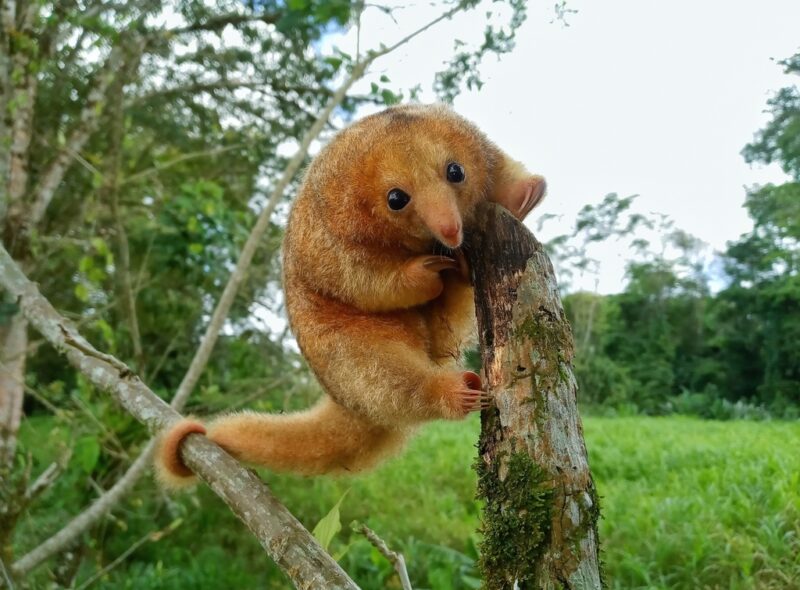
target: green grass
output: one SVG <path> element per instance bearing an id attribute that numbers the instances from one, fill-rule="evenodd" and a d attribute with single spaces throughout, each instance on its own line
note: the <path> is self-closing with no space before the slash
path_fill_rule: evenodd
<path id="1" fill-rule="evenodd" d="M 584 423 L 591 464 L 602 500 L 601 538 L 608 582 L 611 588 L 800 588 L 800 424 L 786 422 L 710 421 L 681 417 L 589 418 Z M 401 549 L 411 540 L 444 546 L 473 555 L 474 532 L 478 525 L 478 507 L 473 499 L 475 478 L 471 469 L 478 426 L 475 419 L 467 424 L 441 423 L 429 425 L 412 443 L 406 453 L 366 477 L 340 480 L 271 477 L 274 489 L 297 513 L 320 518 L 347 489 L 351 489 L 341 509 L 344 524 L 353 519 L 365 521 Z M 423 585 L 425 572 L 418 572 Z M 312 493 L 298 492 L 302 486 Z"/>
<path id="2" fill-rule="evenodd" d="M 680 417 L 589 418 L 584 423 L 590 460 L 602 501 L 601 539 L 608 583 L 611 588 L 800 589 L 800 424 L 787 422 L 716 422 Z M 476 418 L 464 423 L 435 423 L 424 428 L 403 454 L 370 474 L 354 478 L 305 478 L 264 474 L 276 494 L 311 529 L 349 489 L 341 508 L 342 529 L 330 548 L 363 589 L 399 588 L 390 566 L 361 538 L 349 532 L 351 520 L 365 522 L 406 556 L 415 590 L 458 590 L 478 587 L 473 568 L 480 507 L 474 499 L 475 476 L 471 468 L 478 428 Z M 215 496 L 202 488 L 165 505 L 153 491 L 152 482 L 143 482 L 99 538 L 106 564 L 149 530 L 162 528 L 178 515 L 184 519 L 180 527 L 166 539 L 144 545 L 95 588 L 180 589 L 215 587 L 290 588 L 258 546 Z M 91 494 L 71 492 L 82 479 L 76 476 L 40 504 L 20 531 L 51 530 Z M 95 571 L 98 563 L 85 561 L 81 580 Z M 49 512 L 57 506 L 63 506 L 57 515 Z"/>
<path id="3" fill-rule="evenodd" d="M 594 418 L 584 421 L 592 468 L 602 497 L 603 516 L 601 534 L 610 585 L 616 588 L 800 588 L 800 424 L 767 422 L 716 422 L 677 417 L 663 418 Z"/>

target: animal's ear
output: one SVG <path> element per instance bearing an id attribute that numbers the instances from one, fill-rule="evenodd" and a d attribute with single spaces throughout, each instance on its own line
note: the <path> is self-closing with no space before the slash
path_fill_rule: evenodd
<path id="1" fill-rule="evenodd" d="M 519 219 L 523 220 L 544 198 L 546 190 L 546 182 L 543 176 L 529 174 L 524 177 L 508 178 L 508 175 L 495 184 L 490 195 L 490 200 L 499 204 L 508 210 Z"/>

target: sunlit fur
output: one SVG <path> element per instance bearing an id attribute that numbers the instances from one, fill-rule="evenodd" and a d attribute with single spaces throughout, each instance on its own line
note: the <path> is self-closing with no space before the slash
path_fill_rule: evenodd
<path id="1" fill-rule="evenodd" d="M 503 153 L 473 125 L 443 106 L 411 105 L 391 108 L 363 119 L 338 134 L 310 165 L 289 219 L 284 244 L 284 285 L 289 319 L 298 344 L 327 395 L 309 410 L 285 415 L 242 413 L 223 416 L 208 425 L 208 436 L 242 461 L 276 470 L 312 474 L 357 472 L 371 467 L 398 448 L 419 423 L 435 419 L 458 419 L 488 403 L 477 376 L 459 367 L 462 351 L 474 333 L 473 293 L 458 249 L 473 218 L 476 204 L 485 199 L 498 202 L 522 219 L 543 197 L 545 182 Z M 184 423 L 168 433 L 160 454 L 161 472 L 180 464 L 179 458 L 163 455 L 177 452 L 180 438 L 193 429 Z M 397 187 L 412 197 L 405 209 L 393 211 L 387 206 L 387 193 Z M 461 184 L 447 181 L 446 168 L 450 161 L 462 164 L 467 176 Z M 161 479 L 171 486 L 186 479 L 183 470 L 172 469 L 174 477 Z"/>

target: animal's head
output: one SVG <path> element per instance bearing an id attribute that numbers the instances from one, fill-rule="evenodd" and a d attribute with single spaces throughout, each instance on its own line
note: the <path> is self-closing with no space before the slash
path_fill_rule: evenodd
<path id="1" fill-rule="evenodd" d="M 449 248 L 458 248 L 463 241 L 464 227 L 471 222 L 477 203 L 486 198 L 492 188 L 501 154 L 479 129 L 444 106 L 410 105 L 392 108 L 361 120 L 340 134 L 323 152 L 309 171 L 308 181 L 316 183 L 316 191 L 326 207 L 331 230 L 349 240 L 402 246 L 413 252 L 429 252 L 436 241 Z"/>

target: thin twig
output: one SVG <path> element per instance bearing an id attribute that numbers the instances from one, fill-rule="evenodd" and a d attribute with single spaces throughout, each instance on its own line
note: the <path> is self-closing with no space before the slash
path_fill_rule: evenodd
<path id="1" fill-rule="evenodd" d="M 63 343 L 73 347 L 87 356 L 91 356 L 103 361 L 117 368 L 121 377 L 125 377 L 133 374 L 126 364 L 111 355 L 98 351 L 86 341 L 81 341 L 82 337 L 75 337 L 66 326 L 66 319 L 64 324 L 58 325 L 62 333 Z"/>
<path id="2" fill-rule="evenodd" d="M 178 35 L 191 32 L 208 31 L 220 31 L 230 24 L 234 26 L 248 23 L 261 22 L 268 24 L 276 24 L 284 14 L 280 13 L 267 13 L 258 15 L 242 13 L 229 13 L 227 14 L 215 15 L 202 22 L 198 22 L 179 27 L 157 31 L 156 34 L 169 36 Z"/>
<path id="3" fill-rule="evenodd" d="M 23 501 L 27 505 L 31 504 L 35 499 L 55 483 L 62 472 L 68 459 L 63 458 L 58 461 L 51 463 L 26 490 Z"/>
<path id="4" fill-rule="evenodd" d="M 245 143 L 241 143 L 233 145 L 226 146 L 184 154 L 162 164 L 158 164 L 145 170 L 135 173 L 120 180 L 119 184 L 122 185 L 134 182 L 155 174 L 157 174 L 171 167 L 190 160 L 206 157 L 214 156 L 243 147 L 247 147 Z"/>
<path id="5" fill-rule="evenodd" d="M 23 386 L 27 394 L 32 396 L 49 410 L 56 416 L 63 416 L 63 410 L 57 407 L 50 402 L 41 394 L 22 380 L 15 376 L 12 377 L 14 381 Z M 7 364 L 0 360 L 0 370 L 10 373 L 9 369 Z"/>
<path id="6" fill-rule="evenodd" d="M 141 546 L 147 542 L 160 540 L 166 534 L 177 528 L 171 525 L 164 529 L 154 532 L 147 533 L 131 545 L 130 547 L 111 562 L 98 571 L 79 586 L 78 585 L 77 590 L 84 590 L 124 561 Z"/>
<path id="7" fill-rule="evenodd" d="M 90 407 L 81 399 L 77 393 L 73 393 L 71 399 L 75 406 L 89 418 L 100 430 L 117 448 L 117 455 L 122 457 L 127 460 L 130 460 L 130 457 L 123 445 L 114 432 L 109 429 L 92 411 Z M 109 449 L 104 450 L 109 451 Z"/>
<path id="8" fill-rule="evenodd" d="M 0 571 L 2 571 L 3 578 L 4 582 L 9 590 L 15 590 L 15 586 L 11 579 L 8 570 L 1 556 L 0 559 Z"/>
<path id="9" fill-rule="evenodd" d="M 103 182 L 103 192 L 110 204 L 115 227 L 119 256 L 118 278 L 127 317 L 136 368 L 143 373 L 145 361 L 137 312 L 136 296 L 132 285 L 128 234 L 122 219 L 119 203 L 119 183 L 124 135 L 124 114 L 122 109 L 123 89 L 126 79 L 122 74 L 114 83 L 109 93 L 110 110 L 109 117 L 110 121 L 109 140 L 111 152 L 108 162 L 108 170 Z"/>
<path id="10" fill-rule="evenodd" d="M 354 523 L 353 530 L 365 536 L 370 543 L 392 564 L 400 580 L 403 590 L 413 590 L 409 578 L 404 558 L 402 554 L 391 550 L 385 542 L 370 528 L 363 524 Z"/>

